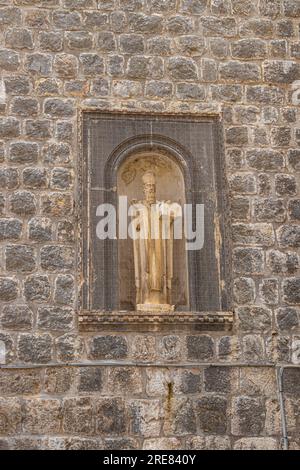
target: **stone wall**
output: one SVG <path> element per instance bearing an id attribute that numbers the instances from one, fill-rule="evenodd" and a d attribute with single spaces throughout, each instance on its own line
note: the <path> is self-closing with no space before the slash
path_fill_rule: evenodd
<path id="1" fill-rule="evenodd" d="M 275 365 L 298 365 L 300 358 L 300 329 L 299 324 L 300 280 L 299 276 L 300 216 L 299 180 L 300 162 L 299 90 L 300 70 L 300 0 L 0 0 L 0 241 L 0 341 L 5 344 L 6 358 L 0 376 L 0 432 L 2 448 L 142 448 L 278 448 L 282 435 Z M 78 174 L 81 112 L 92 110 L 107 110 L 180 113 L 221 116 L 231 204 L 235 315 L 233 331 L 171 334 L 104 333 L 80 334 L 78 330 L 78 285 L 76 273 L 80 234 L 78 230 Z M 291 448 L 299 448 L 299 420 L 300 370 L 287 367 L 283 375 L 286 416 Z"/>

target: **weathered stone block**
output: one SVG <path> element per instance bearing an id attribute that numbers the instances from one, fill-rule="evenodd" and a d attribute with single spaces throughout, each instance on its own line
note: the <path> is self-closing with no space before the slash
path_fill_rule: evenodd
<path id="1" fill-rule="evenodd" d="M 131 346 L 133 356 L 135 360 L 149 362 L 153 362 L 156 356 L 156 344 L 155 337 L 150 335 L 135 335 L 135 339 Z"/>
<path id="2" fill-rule="evenodd" d="M 297 192 L 297 186 L 295 177 L 292 175 L 284 174 L 280 174 L 282 175 L 276 175 L 275 178 L 275 190 L 278 195 L 283 196 L 292 196 L 296 194 Z"/>
<path id="3" fill-rule="evenodd" d="M 284 279 L 282 284 L 284 301 L 288 303 L 289 304 L 299 304 L 300 302 L 300 278 L 294 277 L 296 278 L 292 278 Z"/>
<path id="4" fill-rule="evenodd" d="M 38 114 L 39 107 L 38 100 L 32 98 L 24 97 L 17 97 L 13 99 L 11 106 L 11 112 L 14 114 L 24 117 L 30 117 Z"/>
<path id="5" fill-rule="evenodd" d="M 260 296 L 263 302 L 269 305 L 275 305 L 278 303 L 279 299 L 278 283 L 277 279 L 264 279 L 261 283 L 259 288 L 260 292 Z"/>
<path id="6" fill-rule="evenodd" d="M 65 398 L 63 405 L 63 429 L 66 433 L 73 434 L 83 434 L 90 435 L 94 433 L 93 412 L 92 408 L 92 404 L 90 398 Z"/>
<path id="7" fill-rule="evenodd" d="M 238 360 L 238 359 L 240 355 L 240 345 L 238 339 L 234 337 L 230 336 L 224 336 L 219 339 L 219 340 L 217 348 L 218 356 L 218 357 L 221 361 L 225 361 L 229 362 L 233 360 Z"/>
<path id="8" fill-rule="evenodd" d="M 0 121 L 0 138 L 8 139 L 12 138 L 17 137 L 20 135 L 20 123 L 17 119 L 13 118 L 1 118 Z"/>
<path id="9" fill-rule="evenodd" d="M 35 395 L 40 392 L 41 384 L 41 378 L 40 371 L 32 369 L 33 370 L 6 370 L 2 369 L 0 377 L 0 392 L 2 396 L 9 395 Z"/>
<path id="10" fill-rule="evenodd" d="M 112 336 L 108 335 L 106 336 L 97 336 L 92 339 L 90 343 L 90 348 L 89 355 L 91 359 L 119 359 L 127 357 L 128 349 L 126 338 L 122 336 Z"/>
<path id="11" fill-rule="evenodd" d="M 183 35 L 185 36 L 180 36 L 177 41 L 177 45 L 179 52 L 183 55 L 191 55 L 197 57 L 202 56 L 205 50 L 205 43 L 204 39 L 194 35 Z"/>
<path id="12" fill-rule="evenodd" d="M 77 76 L 78 70 L 78 61 L 76 57 L 76 56 L 69 54 L 62 53 L 60 54 L 56 54 L 53 65 L 54 71 L 58 77 L 65 79 L 68 78 L 74 78 Z"/>
<path id="13" fill-rule="evenodd" d="M 0 240 L 16 240 L 20 239 L 21 234 L 22 230 L 22 223 L 20 220 L 16 219 L 9 219 L 1 218 L 0 221 Z"/>
<path id="14" fill-rule="evenodd" d="M 48 27 L 50 23 L 49 14 L 49 10 L 43 10 L 31 9 L 25 12 L 24 25 L 27 26 L 31 28 L 34 28 L 40 31 L 41 30 Z"/>
<path id="15" fill-rule="evenodd" d="M 237 78 L 239 82 L 255 82 L 259 80 L 261 74 L 259 66 L 255 64 L 247 63 L 236 61 L 230 61 L 224 63 L 220 65 L 220 78 L 226 80 L 232 80 L 236 82 Z"/>
<path id="16" fill-rule="evenodd" d="M 283 386 L 284 392 L 294 396 L 295 398 L 299 398 L 300 392 L 300 376 L 299 369 L 297 368 L 287 368 L 284 370 L 283 377 Z"/>
<path id="17" fill-rule="evenodd" d="M 19 215 L 30 215 L 35 213 L 36 211 L 36 199 L 34 195 L 30 192 L 28 191 L 17 191 L 12 194 L 10 198 L 10 207 L 12 212 Z"/>
<path id="18" fill-rule="evenodd" d="M 160 98 L 171 97 L 172 93 L 172 83 L 168 82 L 156 81 L 150 81 L 146 86 L 146 91 L 145 89 L 146 96 L 148 96 L 151 98 Z"/>
<path id="19" fill-rule="evenodd" d="M 205 369 L 204 370 L 204 388 L 206 392 L 212 392 L 225 394 L 230 392 L 234 387 L 234 375 L 231 369 L 227 367 L 210 367 Z"/>
<path id="20" fill-rule="evenodd" d="M 31 272 L 35 269 L 36 265 L 36 254 L 35 250 L 31 247 L 27 245 L 8 245 L 5 250 L 5 254 L 6 270 L 14 272 Z"/>
<path id="21" fill-rule="evenodd" d="M 151 38 L 147 41 L 147 45 L 149 53 L 152 54 L 162 56 L 170 55 L 171 53 L 171 39 L 166 37 L 161 36 L 158 36 Z"/>
<path id="22" fill-rule="evenodd" d="M 15 189 L 19 184 L 19 179 L 18 172 L 16 169 L 12 168 L 0 168 L 0 188 L 3 189 Z"/>
<path id="23" fill-rule="evenodd" d="M 264 65 L 264 80 L 271 83 L 289 84 L 300 78 L 300 65 L 296 62 L 285 60 L 287 61 L 266 61 Z"/>
<path id="24" fill-rule="evenodd" d="M 237 273 L 246 274 L 262 273 L 264 268 L 264 263 L 263 250 L 256 248 L 236 248 L 233 253 L 233 265 L 234 269 Z"/>
<path id="25" fill-rule="evenodd" d="M 196 400 L 195 405 L 196 415 L 198 419 L 200 426 L 201 430 L 206 433 L 210 433 L 218 435 L 222 435 L 226 434 L 227 426 L 227 402 L 226 398 L 215 395 L 209 395 Z"/>
<path id="26" fill-rule="evenodd" d="M 48 245 L 41 248 L 41 266 L 44 270 L 52 272 L 63 271 L 71 269 L 74 267 L 75 259 L 74 250 L 72 247 L 64 246 L 56 246 Z"/>
<path id="27" fill-rule="evenodd" d="M 5 45 L 14 49 L 33 49 L 34 45 L 33 41 L 33 37 L 31 31 L 27 29 L 13 28 L 7 31 L 5 38 Z"/>
<path id="28" fill-rule="evenodd" d="M 61 413 L 61 404 L 59 400 L 53 399 L 43 399 L 35 398 L 30 400 L 29 399 L 25 400 L 25 407 L 23 424 L 25 432 L 32 434 L 51 434 L 60 432 Z"/>
<path id="29" fill-rule="evenodd" d="M 257 306 L 250 306 L 252 307 L 244 306 L 246 307 L 241 307 L 237 309 L 237 314 L 239 322 L 239 328 L 243 331 L 254 331 L 252 330 L 266 331 L 270 330 L 272 322 L 272 311 L 268 308 Z"/>
<path id="30" fill-rule="evenodd" d="M 194 436 L 196 437 L 191 437 L 187 438 L 186 445 L 187 445 L 187 449 L 192 450 L 230 450 L 231 448 L 229 437 L 209 436 L 202 437 L 198 436 Z M 219 1 L 215 0 L 213 1 Z"/>
<path id="31" fill-rule="evenodd" d="M 283 225 L 278 229 L 277 234 L 279 242 L 280 247 L 291 247 L 296 248 L 300 246 L 300 226 L 298 225 Z"/>
<path id="32" fill-rule="evenodd" d="M 145 439 L 143 445 L 143 450 L 153 450 L 153 451 L 157 449 L 166 450 L 175 450 L 180 449 L 182 445 L 179 439 L 177 438 L 153 438 L 155 439 L 148 438 L 150 439 Z"/>
<path id="33" fill-rule="evenodd" d="M 15 142 L 10 145 L 9 152 L 9 160 L 13 163 L 21 164 L 25 164 L 36 163 L 38 158 L 39 152 L 39 148 L 36 143 L 22 142 Z"/>
<path id="34" fill-rule="evenodd" d="M 264 404 L 261 399 L 243 396 L 234 399 L 233 404 L 233 412 L 232 431 L 234 435 L 252 435 L 256 436 L 262 433 L 264 428 L 266 414 L 266 410 Z"/>
<path id="35" fill-rule="evenodd" d="M 39 46 L 42 51 L 60 52 L 63 48 L 63 34 L 59 32 L 51 31 L 41 31 L 39 35 Z"/>
<path id="36" fill-rule="evenodd" d="M 107 53 L 112 52 L 116 50 L 116 42 L 114 34 L 111 32 L 102 32 L 98 33 L 97 45 L 99 50 Z"/>
<path id="37" fill-rule="evenodd" d="M 113 94 L 122 98 L 130 98 L 137 97 L 142 95 L 142 87 L 140 83 L 133 81 L 127 80 L 124 80 L 120 81 L 114 82 L 113 87 Z"/>
<path id="38" fill-rule="evenodd" d="M 139 395 L 143 392 L 143 387 L 141 371 L 137 368 L 133 367 L 114 367 L 108 370 L 107 387 L 108 392 L 112 395 L 115 394 L 128 395 Z"/>
<path id="39" fill-rule="evenodd" d="M 291 129 L 288 127 L 276 127 L 271 130 L 271 141 L 274 147 L 282 147 L 289 146 L 291 139 Z"/>
<path id="40" fill-rule="evenodd" d="M 52 56 L 49 54 L 34 53 L 32 54 L 28 54 L 26 57 L 25 66 L 26 70 L 34 75 L 40 76 L 42 77 L 50 75 L 50 74 L 52 70 Z"/>
<path id="41" fill-rule="evenodd" d="M 204 86 L 196 84 L 190 83 L 186 83 L 182 82 L 177 84 L 177 94 L 178 98 L 184 100 L 188 100 L 192 99 L 194 100 L 201 101 L 205 99 L 206 91 Z"/>
<path id="42" fill-rule="evenodd" d="M 243 36 L 262 38 L 268 38 L 273 37 L 273 22 L 270 20 L 256 18 L 252 19 L 243 21 L 239 29 L 240 31 L 240 35 Z"/>
<path id="43" fill-rule="evenodd" d="M 160 433 L 161 424 L 160 419 L 161 414 L 160 409 L 160 404 L 159 400 L 151 400 L 133 400 L 129 402 L 130 420 L 131 428 L 131 432 L 135 435 L 146 437 L 159 437 Z"/>
<path id="44" fill-rule="evenodd" d="M 0 52 L 0 66 L 3 70 L 10 71 L 15 71 L 19 69 L 20 63 L 20 59 L 19 54 L 12 50 L 6 49 L 1 49 Z"/>
<path id="45" fill-rule="evenodd" d="M 188 398 L 175 398 L 171 396 L 168 396 L 165 401 L 164 405 L 165 409 L 165 414 L 164 431 L 165 435 L 175 435 L 184 436 L 184 435 L 196 433 L 196 417 L 192 400 Z"/>
<path id="46" fill-rule="evenodd" d="M 66 334 L 58 337 L 55 341 L 56 348 L 58 359 L 63 362 L 67 362 L 77 360 L 82 356 L 84 348 L 83 342 L 82 338 L 77 335 L 79 334 L 66 333 Z"/>
<path id="47" fill-rule="evenodd" d="M 72 184 L 72 175 L 71 171 L 65 168 L 55 168 L 52 172 L 50 182 L 50 187 L 53 189 L 57 189 L 64 190 L 69 188 Z"/>
<path id="48" fill-rule="evenodd" d="M 69 221 L 60 221 L 57 226 L 57 235 L 58 241 L 70 243 L 74 241 L 74 225 Z"/>
<path id="49" fill-rule="evenodd" d="M 186 343 L 188 359 L 191 360 L 206 360 L 211 359 L 214 355 L 214 342 L 211 336 L 205 335 L 200 335 L 198 336 L 187 336 Z"/>
<path id="50" fill-rule="evenodd" d="M 293 17 L 291 18 L 300 17 L 300 8 L 299 1 L 297 0 L 284 0 L 283 2 L 283 6 L 284 14 L 288 17 Z"/>
<path id="51" fill-rule="evenodd" d="M 137 13 L 131 15 L 129 19 L 129 26 L 131 31 L 136 32 L 150 34 L 161 33 L 163 26 L 163 16 L 155 14 L 151 15 L 145 15 L 141 13 Z"/>
<path id="52" fill-rule="evenodd" d="M 44 364 L 50 362 L 52 358 L 52 339 L 51 335 L 47 334 L 37 335 L 26 333 L 20 335 L 18 343 L 18 357 L 21 362 L 36 364 L 34 363 L 40 363 Z"/>
<path id="53" fill-rule="evenodd" d="M 70 32 L 66 34 L 66 39 L 69 49 L 74 50 L 92 49 L 93 43 L 93 37 L 91 33 L 84 31 L 77 31 L 75 32 Z"/>
<path id="54" fill-rule="evenodd" d="M 0 277 L 0 300 L 3 301 L 9 301 L 14 300 L 17 298 L 18 294 L 18 286 L 17 281 L 11 278 L 8 278 Z"/>
<path id="55" fill-rule="evenodd" d="M 50 241 L 52 238 L 52 222 L 50 219 L 44 218 L 40 217 L 42 218 L 32 218 L 28 223 L 28 229 L 29 239 L 38 242 Z"/>
<path id="56" fill-rule="evenodd" d="M 64 275 L 62 274 L 57 276 L 56 280 L 55 285 L 54 299 L 56 303 L 65 304 L 65 305 L 72 304 L 72 303 L 74 299 L 74 280 L 73 276 L 69 275 Z"/>
<path id="57" fill-rule="evenodd" d="M 288 208 L 289 215 L 292 221 L 293 220 L 300 220 L 300 199 L 297 199 L 289 201 Z"/>
<path id="58" fill-rule="evenodd" d="M 122 434 L 126 431 L 126 422 L 125 405 L 123 400 L 119 398 L 101 398 L 96 400 L 96 432 L 100 434 L 109 435 L 113 434 L 117 435 Z"/>
<path id="59" fill-rule="evenodd" d="M 299 326 L 299 314 L 298 309 L 290 307 L 281 307 L 283 308 L 279 308 L 276 312 L 276 318 L 277 324 L 280 329 L 284 331 L 285 330 L 289 331 L 294 329 Z"/>
<path id="60" fill-rule="evenodd" d="M 0 398 L 0 414 L 1 418 L 0 435 L 6 436 L 15 434 L 21 432 L 21 426 L 22 418 L 21 405 L 20 401 L 16 398 Z"/>
<path id="61" fill-rule="evenodd" d="M 75 379 L 75 373 L 74 368 L 61 367 L 59 368 L 56 367 L 52 368 L 46 368 L 45 373 L 43 391 L 44 392 L 51 395 L 56 394 L 64 394 L 70 391 L 72 387 L 73 383 Z"/>
<path id="62" fill-rule="evenodd" d="M 42 120 L 35 119 L 37 120 L 27 120 L 25 124 L 25 128 L 26 136 L 32 139 L 47 139 L 51 137 L 52 135 L 51 125 L 51 121 L 47 120 Z"/>
<path id="63" fill-rule="evenodd" d="M 246 155 L 246 159 L 249 166 L 257 170 L 277 171 L 283 168 L 284 164 L 284 157 L 282 153 L 274 150 L 264 149 L 260 149 L 256 150 L 251 150 L 247 151 Z"/>
<path id="64" fill-rule="evenodd" d="M 240 16 L 249 16 L 253 15 L 257 13 L 257 9 L 256 5 L 253 1 L 249 0 L 231 0 L 233 14 Z"/>
<path id="65" fill-rule="evenodd" d="M 80 28 L 81 22 L 81 17 L 79 13 L 75 11 L 55 10 L 53 13 L 53 23 L 55 27 L 64 30 L 75 30 L 79 28 Z"/>
<path id="66" fill-rule="evenodd" d="M 4 78 L 5 90 L 7 94 L 16 95 L 25 95 L 29 94 L 31 87 L 29 79 L 25 76 L 13 76 L 11 77 L 6 77 Z"/>
<path id="67" fill-rule="evenodd" d="M 181 394 L 185 395 L 190 394 L 195 394 L 200 392 L 202 383 L 202 374 L 196 369 L 188 370 L 184 370 L 176 369 L 172 375 L 172 381 L 173 387 L 167 386 L 168 395 L 170 398 L 170 392 L 174 390 L 174 394 Z"/>
<path id="68" fill-rule="evenodd" d="M 55 217 L 62 217 L 67 216 L 72 214 L 73 210 L 73 200 L 71 195 L 63 193 L 49 193 L 41 197 L 41 206 L 42 210 L 41 211 L 43 215 Z"/>
<path id="69" fill-rule="evenodd" d="M 67 307 L 40 307 L 37 313 L 38 319 L 37 323 L 39 328 L 42 330 L 65 331 L 72 329 L 74 321 L 74 313 L 72 309 Z"/>
<path id="70" fill-rule="evenodd" d="M 59 94 L 62 86 L 61 81 L 57 79 L 51 78 L 40 78 L 37 84 L 36 91 L 37 89 L 37 94 L 41 96 L 54 96 Z"/>
<path id="71" fill-rule="evenodd" d="M 44 106 L 44 110 L 45 114 L 49 115 L 55 118 L 56 117 L 60 118 L 61 117 L 70 117 L 74 115 L 75 113 L 74 105 L 73 100 L 69 99 L 66 100 L 62 99 L 54 99 L 56 98 L 50 99 L 50 98 L 46 100 L 45 101 Z"/>
<path id="72" fill-rule="evenodd" d="M 275 237 L 273 227 L 271 224 L 244 224 L 240 223 L 238 224 L 233 224 L 232 229 L 232 238 L 235 243 L 242 245 L 251 245 L 272 246 L 275 242 Z"/>
<path id="73" fill-rule="evenodd" d="M 255 194 L 257 189 L 256 186 L 256 179 L 254 175 L 245 173 L 242 173 L 238 174 L 232 175 L 229 181 L 230 187 L 231 190 L 237 193 L 246 194 Z"/>
<path id="74" fill-rule="evenodd" d="M 194 79 L 198 79 L 198 73 L 196 63 L 191 59 L 183 57 L 171 57 L 168 61 L 167 65 L 167 69 L 170 77 L 176 80 Z"/>
<path id="75" fill-rule="evenodd" d="M 24 282 L 24 296 L 27 301 L 46 301 L 49 299 L 51 290 L 48 276 L 42 275 L 33 275 L 27 277 Z"/>
<path id="76" fill-rule="evenodd" d="M 3 307 L 2 312 L 0 312 L 0 324 L 3 329 L 12 330 L 28 330 L 32 328 L 33 322 L 33 314 L 29 307 L 25 305 L 7 305 Z M 0 390 L 1 388 L 1 377 L 0 379 Z"/>
<path id="77" fill-rule="evenodd" d="M 251 303 L 254 301 L 255 295 L 255 284 L 252 278 L 239 278 L 234 280 L 234 286 L 233 290 L 234 294 L 234 297 L 235 301 L 239 304 L 244 304 Z"/>
<path id="78" fill-rule="evenodd" d="M 264 198 L 266 199 L 260 198 L 262 199 L 256 199 L 254 203 L 254 216 L 257 221 L 273 221 L 282 222 L 285 220 L 286 216 L 285 206 L 283 200 L 279 199 L 271 198 Z"/>
<path id="79" fill-rule="evenodd" d="M 231 47 L 232 53 L 232 57 L 234 58 L 246 60 L 251 59 L 261 59 L 267 56 L 267 51 L 266 44 L 263 40 L 257 39 L 242 39 L 232 43 Z"/>
<path id="80" fill-rule="evenodd" d="M 55 144 L 49 144 L 44 147 L 43 152 L 43 157 L 44 163 L 52 165 L 66 164 L 69 163 L 70 159 L 70 147 L 68 144 L 62 143 L 57 144 L 53 143 Z"/>
<path id="81" fill-rule="evenodd" d="M 250 363 L 261 362 L 265 360 L 265 351 L 264 342 L 262 337 L 258 335 L 249 335 L 251 334 L 247 335 L 243 338 L 243 345 L 244 359 Z"/>
<path id="82" fill-rule="evenodd" d="M 278 450 L 279 448 L 277 441 L 275 438 L 267 437 L 254 437 L 252 438 L 242 438 L 238 440 L 234 443 L 234 450 L 249 450 L 253 451 L 258 450 L 256 451 L 269 450 Z"/>
<path id="83" fill-rule="evenodd" d="M 98 393 L 102 391 L 103 383 L 103 369 L 100 367 L 81 367 L 79 371 L 79 384 L 78 388 L 79 392 L 98 392 Z"/>
<path id="84" fill-rule="evenodd" d="M 272 272 L 277 274 L 284 273 L 293 274 L 299 267 L 299 261 L 297 253 L 289 252 L 282 252 L 275 250 L 267 252 L 267 264 L 270 268 Z"/>
<path id="85" fill-rule="evenodd" d="M 262 368 L 252 367 L 244 367 L 240 369 L 240 390 L 242 394 L 254 395 L 263 397 L 276 397 L 277 393 L 277 385 L 276 372 L 273 367 L 266 367 Z"/>
<path id="86" fill-rule="evenodd" d="M 231 17 L 226 17 L 208 16 L 204 15 L 206 16 L 201 17 L 201 21 L 203 28 L 204 32 L 204 36 L 213 36 L 232 37 L 236 35 L 236 20 Z"/>
<path id="87" fill-rule="evenodd" d="M 103 73 L 104 71 L 104 59 L 97 54 L 87 53 L 83 53 L 79 55 L 79 60 L 81 64 L 83 72 L 86 76 L 96 76 Z"/>

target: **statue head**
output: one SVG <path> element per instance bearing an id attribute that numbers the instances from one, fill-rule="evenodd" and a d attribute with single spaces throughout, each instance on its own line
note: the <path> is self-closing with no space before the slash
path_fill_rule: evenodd
<path id="1" fill-rule="evenodd" d="M 149 170 L 150 171 L 145 172 L 142 178 L 143 184 L 143 189 L 146 201 L 150 204 L 152 204 L 156 203 L 156 182 L 155 175 L 153 171 Z"/>

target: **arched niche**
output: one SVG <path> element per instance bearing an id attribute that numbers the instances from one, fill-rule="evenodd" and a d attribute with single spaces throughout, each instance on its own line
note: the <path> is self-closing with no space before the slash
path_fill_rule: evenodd
<path id="1" fill-rule="evenodd" d="M 128 204 L 127 210 L 131 203 L 138 201 L 144 201 L 144 196 L 142 186 L 142 178 L 146 171 L 150 170 L 155 174 L 156 182 L 156 197 L 158 201 L 168 201 L 178 204 L 182 210 L 182 220 L 183 222 L 184 206 L 186 199 L 186 195 L 184 177 L 182 170 L 176 159 L 167 153 L 159 150 L 149 151 L 141 150 L 126 157 L 119 166 L 117 173 L 117 193 L 119 197 L 126 196 Z M 119 301 L 120 309 L 125 310 L 134 310 L 136 302 L 136 294 L 134 272 L 134 265 L 133 240 L 129 237 L 126 239 L 118 239 L 118 269 L 119 291 Z M 189 299 L 187 254 L 185 246 L 184 230 L 182 226 L 182 239 L 173 239 L 173 272 L 171 296 L 171 304 L 175 306 L 175 309 L 182 311 L 189 309 Z M 124 211 L 124 207 L 119 205 L 118 215 L 120 216 L 120 210 Z M 128 221 L 130 224 L 130 216 Z"/>
<path id="2" fill-rule="evenodd" d="M 83 310 L 88 312 L 111 311 L 132 308 L 132 294 L 123 302 L 123 294 L 119 284 L 123 270 L 118 267 L 123 263 L 118 240 L 100 240 L 95 236 L 97 223 L 96 209 L 102 202 L 118 206 L 118 194 L 123 190 L 119 179 L 123 166 L 132 159 L 144 157 L 167 159 L 182 174 L 184 201 L 194 207 L 199 203 L 205 207 L 204 236 L 205 241 L 202 250 L 188 251 L 186 255 L 187 308 L 193 312 L 210 312 L 227 311 L 231 304 L 231 263 L 229 238 L 227 233 L 230 226 L 225 179 L 224 158 L 222 150 L 222 133 L 218 119 L 206 117 L 175 116 L 109 113 L 86 113 L 83 122 L 82 200 L 81 232 L 82 236 L 81 273 L 81 305 Z M 140 192 L 134 199 L 143 198 Z M 169 197 L 167 192 L 160 197 Z"/>

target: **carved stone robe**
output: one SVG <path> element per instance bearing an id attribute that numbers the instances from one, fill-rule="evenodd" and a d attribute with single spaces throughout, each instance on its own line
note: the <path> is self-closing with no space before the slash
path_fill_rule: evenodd
<path id="1" fill-rule="evenodd" d="M 173 227 L 174 215 L 170 210 L 170 204 L 165 202 L 159 201 L 151 205 L 142 200 L 141 202 L 134 204 L 131 214 L 136 216 L 132 222 L 133 232 L 135 280 L 137 309 L 141 304 L 166 306 L 171 303 L 171 293 L 173 273 Z"/>

